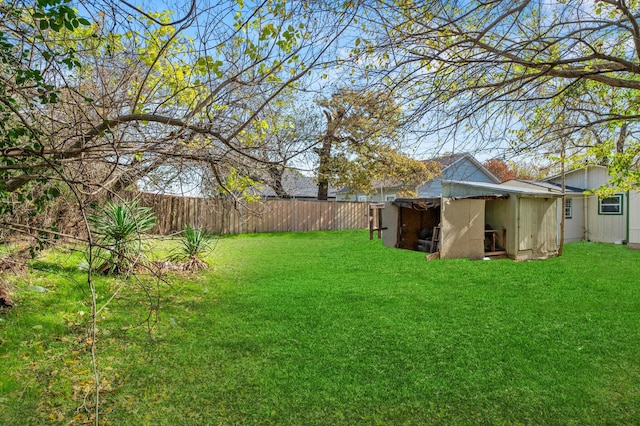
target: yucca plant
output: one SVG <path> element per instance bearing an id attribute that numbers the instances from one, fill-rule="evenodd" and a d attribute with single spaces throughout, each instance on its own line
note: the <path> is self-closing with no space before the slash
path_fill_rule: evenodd
<path id="1" fill-rule="evenodd" d="M 184 262 L 183 269 L 189 271 L 203 270 L 208 269 L 209 266 L 203 258 L 205 254 L 211 251 L 214 236 L 204 230 L 194 228 L 187 224 L 180 240 L 180 246 L 175 249 L 171 252 L 170 259 L 173 262 Z"/>
<path id="2" fill-rule="evenodd" d="M 130 273 L 143 252 L 144 246 L 140 238 L 142 234 L 150 230 L 155 224 L 156 219 L 151 209 L 139 206 L 138 201 L 128 202 L 108 202 L 102 207 L 97 208 L 94 214 L 88 218 L 93 234 L 97 236 L 98 242 L 102 247 L 101 261 L 96 271 L 106 274 L 120 275 Z"/>

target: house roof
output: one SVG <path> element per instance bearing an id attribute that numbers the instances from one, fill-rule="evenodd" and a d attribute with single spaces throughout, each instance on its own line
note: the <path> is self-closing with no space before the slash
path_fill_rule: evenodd
<path id="1" fill-rule="evenodd" d="M 424 160 L 427 161 L 433 161 L 439 163 L 442 167 L 443 170 L 453 166 L 457 163 L 465 159 L 469 160 L 471 162 L 491 180 L 498 185 L 502 181 L 499 179 L 481 163 L 474 157 L 468 153 L 459 153 L 457 154 L 452 154 L 434 158 L 430 160 Z"/>
<path id="2" fill-rule="evenodd" d="M 283 174 L 282 183 L 284 189 L 292 198 L 313 198 L 317 197 L 318 191 L 318 185 L 314 178 L 302 174 L 294 170 L 286 169 Z M 273 198 L 277 197 L 276 191 L 265 183 L 262 183 L 261 187 L 253 189 L 253 194 L 258 195 L 263 198 Z M 328 192 L 328 196 L 332 198 L 336 196 L 336 189 L 330 186 Z"/>
<path id="3" fill-rule="evenodd" d="M 497 184 L 501 183 L 500 180 L 469 153 L 455 153 L 432 158 L 426 160 L 422 160 L 423 163 L 428 163 L 432 162 L 436 163 L 444 170 L 467 158 L 471 162 L 491 180 Z M 395 179 L 387 179 L 385 180 L 376 180 L 371 182 L 371 188 L 375 190 L 380 188 L 389 189 L 399 189 L 406 188 L 408 185 Z M 346 193 L 351 192 L 349 188 L 344 187 L 337 191 L 337 193 Z"/>
<path id="4" fill-rule="evenodd" d="M 422 160 L 425 162 L 435 162 L 442 166 L 443 169 L 455 163 L 468 156 L 471 156 L 467 153 L 457 153 L 455 154 L 449 154 L 437 157 L 432 158 L 427 160 Z"/>

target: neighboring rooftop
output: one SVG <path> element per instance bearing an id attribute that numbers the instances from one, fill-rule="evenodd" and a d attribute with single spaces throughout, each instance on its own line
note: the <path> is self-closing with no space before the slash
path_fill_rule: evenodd
<path id="1" fill-rule="evenodd" d="M 282 184 L 284 189 L 291 198 L 305 198 L 309 199 L 317 197 L 318 189 L 318 185 L 314 178 L 306 176 L 295 170 L 287 169 L 283 175 Z M 263 183 L 260 188 L 256 188 L 252 191 L 254 195 L 258 195 L 262 198 L 276 198 L 278 197 L 275 191 L 265 183 Z M 331 198 L 335 198 L 337 190 L 331 186 L 329 187 L 328 196 Z"/>

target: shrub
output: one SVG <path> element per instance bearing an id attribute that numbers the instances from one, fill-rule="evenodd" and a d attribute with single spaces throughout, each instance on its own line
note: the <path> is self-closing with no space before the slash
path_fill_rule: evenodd
<path id="1" fill-rule="evenodd" d="M 104 206 L 97 209 L 94 215 L 88 218 L 92 232 L 96 236 L 101 247 L 99 251 L 99 266 L 95 269 L 100 273 L 117 275 L 128 274 L 139 260 L 144 250 L 144 246 L 140 238 L 142 234 L 150 230 L 155 224 L 156 219 L 150 208 L 138 206 L 138 200 L 130 202 L 107 202 Z"/>
<path id="2" fill-rule="evenodd" d="M 183 268 L 185 270 L 191 271 L 208 269 L 209 266 L 203 258 L 203 256 L 212 250 L 213 235 L 212 235 L 201 229 L 195 229 L 187 224 L 180 240 L 180 246 L 172 251 L 170 258 L 171 262 L 185 262 Z"/>

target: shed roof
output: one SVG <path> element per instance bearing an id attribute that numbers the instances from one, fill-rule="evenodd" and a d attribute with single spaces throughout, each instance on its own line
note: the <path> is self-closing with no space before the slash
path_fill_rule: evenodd
<path id="1" fill-rule="evenodd" d="M 416 210 L 428 210 L 426 209 L 437 207 L 441 205 L 441 198 L 410 198 L 398 198 L 392 202 L 392 204 L 401 207 L 406 208 L 410 208 Z"/>
<path id="2" fill-rule="evenodd" d="M 539 181 L 519 179 L 511 179 L 503 183 L 508 185 L 512 182 L 517 182 L 540 188 L 546 189 L 550 189 L 553 191 L 561 191 L 561 184 L 552 182 Z M 584 189 L 576 187 L 570 186 L 565 185 L 565 192 L 573 194 L 582 194 L 584 191 Z"/>
<path id="3" fill-rule="evenodd" d="M 560 192 L 551 188 L 543 189 L 534 189 L 518 187 L 506 184 L 495 184 L 480 182 L 458 181 L 443 181 L 443 187 L 449 186 L 449 191 L 445 194 L 448 191 L 443 191 L 443 196 L 449 196 L 453 194 L 452 187 L 465 188 L 469 188 L 477 190 L 473 195 L 483 195 L 488 196 L 510 194 L 524 195 L 538 197 L 559 197 L 563 196 Z"/>

